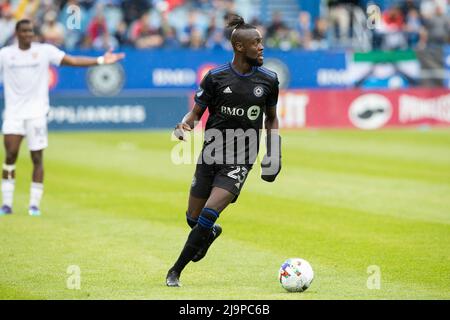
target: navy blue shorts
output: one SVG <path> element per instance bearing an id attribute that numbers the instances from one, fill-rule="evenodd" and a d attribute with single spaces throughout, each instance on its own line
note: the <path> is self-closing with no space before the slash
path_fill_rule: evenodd
<path id="1" fill-rule="evenodd" d="M 196 168 L 190 191 L 193 196 L 198 198 L 207 199 L 209 196 L 213 187 L 218 187 L 226 190 L 235 195 L 235 198 L 232 202 L 236 201 L 245 182 L 249 172 L 252 166 L 246 165 L 211 164 L 199 163 Z"/>

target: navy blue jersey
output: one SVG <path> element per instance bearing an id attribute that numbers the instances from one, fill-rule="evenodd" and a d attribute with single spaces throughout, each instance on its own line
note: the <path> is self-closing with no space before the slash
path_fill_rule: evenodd
<path id="1" fill-rule="evenodd" d="M 256 133 L 256 140 L 247 142 L 245 148 L 234 148 L 233 155 L 231 151 L 225 156 L 235 158 L 244 152 L 249 153 L 251 147 L 256 147 L 256 153 L 259 148 L 259 142 L 260 132 L 263 126 L 263 114 L 270 108 L 275 108 L 277 103 L 279 90 L 277 74 L 263 67 L 253 67 L 250 73 L 244 75 L 235 70 L 230 62 L 221 66 L 211 70 L 205 75 L 195 96 L 195 100 L 196 104 L 204 108 L 208 108 L 209 116 L 206 126 L 205 142 L 205 146 L 214 141 L 207 133 L 211 131 L 215 132 L 219 131 L 225 134 L 227 129 L 235 132 L 235 141 L 241 137 L 248 140 L 251 131 Z M 245 163 L 252 164 L 255 159 L 246 157 Z M 223 149 L 225 149 L 225 142 Z"/>

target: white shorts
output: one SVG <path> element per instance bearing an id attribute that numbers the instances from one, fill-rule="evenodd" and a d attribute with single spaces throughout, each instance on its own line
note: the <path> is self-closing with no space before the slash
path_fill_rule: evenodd
<path id="1" fill-rule="evenodd" d="M 48 117 L 40 117 L 42 118 L 28 119 L 24 120 L 16 119 L 4 119 L 2 127 L 2 131 L 4 135 L 20 135 L 25 136 L 28 142 L 28 146 L 30 151 L 36 151 L 44 149 L 48 146 L 47 118 Z"/>

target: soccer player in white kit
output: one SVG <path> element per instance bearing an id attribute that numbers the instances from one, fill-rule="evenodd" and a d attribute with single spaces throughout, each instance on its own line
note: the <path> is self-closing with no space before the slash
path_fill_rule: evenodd
<path id="1" fill-rule="evenodd" d="M 48 146 L 47 123 L 47 115 L 49 111 L 49 64 L 85 67 L 103 64 L 112 64 L 124 58 L 124 53 L 115 54 L 110 51 L 99 57 L 87 57 L 71 56 L 52 45 L 33 42 L 34 36 L 33 26 L 30 20 L 25 19 L 17 22 L 16 31 L 17 43 L 0 49 L 0 72 L 3 77 L 5 103 L 2 130 L 4 136 L 5 160 L 3 167 L 1 188 L 3 200 L 3 204 L 0 210 L 0 215 L 12 213 L 13 198 L 15 183 L 15 165 L 22 140 L 26 136 L 33 164 L 32 182 L 30 192 L 29 214 L 33 216 L 40 215 L 40 203 L 43 193 L 43 179 L 44 175 L 43 160 L 43 150 Z"/>

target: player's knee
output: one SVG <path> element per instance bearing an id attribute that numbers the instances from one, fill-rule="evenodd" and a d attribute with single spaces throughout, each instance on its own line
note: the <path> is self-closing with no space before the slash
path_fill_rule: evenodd
<path id="1" fill-rule="evenodd" d="M 207 229 L 211 229 L 219 216 L 219 212 L 210 208 L 204 208 L 201 213 L 198 220 L 198 224 L 202 227 Z"/>
<path id="2" fill-rule="evenodd" d="M 11 165 L 15 164 L 18 156 L 18 150 L 14 150 L 12 151 L 8 151 L 6 154 L 6 164 Z"/>

